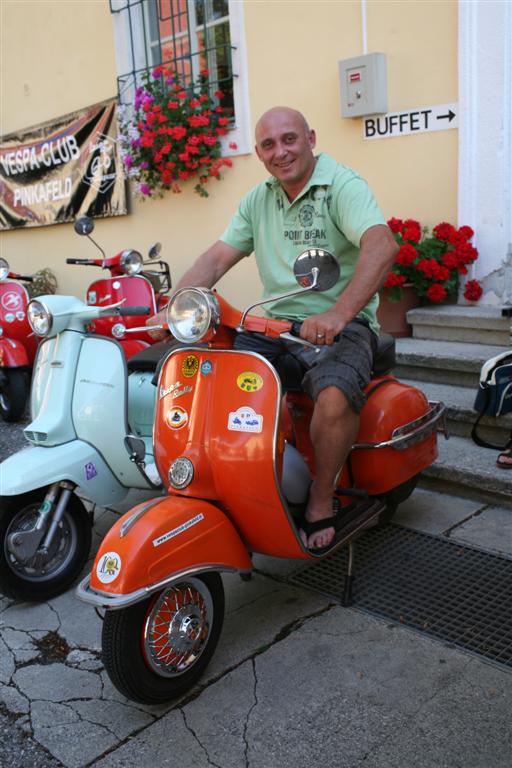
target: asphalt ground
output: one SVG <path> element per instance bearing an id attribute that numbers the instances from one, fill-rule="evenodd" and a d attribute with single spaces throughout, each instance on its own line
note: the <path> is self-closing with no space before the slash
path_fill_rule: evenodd
<path id="1" fill-rule="evenodd" d="M 144 706 L 125 699 L 112 686 L 101 663 L 101 621 L 91 606 L 77 601 L 73 589 L 42 604 L 18 604 L 0 597 L 0 768 L 131 768 L 137 764 L 164 768 L 308 768 L 317 764 L 330 768 L 511 768 L 512 744 L 510 721 L 512 675 L 509 669 L 492 664 L 445 641 L 432 638 L 357 608 L 343 608 L 332 598 L 292 585 L 286 577 L 298 564 L 255 555 L 252 581 L 243 583 L 236 574 L 223 575 L 227 611 L 219 645 L 199 684 L 187 696 L 166 706 Z M 512 510 L 418 489 L 397 513 L 398 524 L 464 546 L 512 558 Z M 92 551 L 118 515 L 143 499 L 132 491 L 116 509 L 96 509 Z M 0 425 L 0 458 L 24 445 L 20 426 Z"/>

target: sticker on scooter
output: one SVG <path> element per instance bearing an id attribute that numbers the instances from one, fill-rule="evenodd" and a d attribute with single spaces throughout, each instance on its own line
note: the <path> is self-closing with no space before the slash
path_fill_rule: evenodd
<path id="1" fill-rule="evenodd" d="M 86 480 L 89 481 L 96 477 L 98 473 L 93 463 L 91 462 L 90 462 L 85 465 L 85 470 Z"/>
<path id="2" fill-rule="evenodd" d="M 179 381 L 173 384 L 172 384 L 165 388 L 160 386 L 159 397 L 160 399 L 169 394 L 171 394 L 173 399 L 177 398 L 192 391 L 193 387 L 189 385 L 186 386 L 182 384 L 183 383 Z"/>
<path id="3" fill-rule="evenodd" d="M 90 304 L 96 304 L 97 300 L 97 295 L 95 291 L 90 291 L 87 297 L 87 303 Z"/>
<path id="4" fill-rule="evenodd" d="M 121 569 L 121 559 L 118 553 L 112 551 L 103 555 L 96 568 L 96 575 L 99 581 L 105 584 L 109 583 L 115 580 L 119 574 Z"/>
<path id="5" fill-rule="evenodd" d="M 211 361 L 207 360 L 206 360 L 202 362 L 200 369 L 201 374 L 205 376 L 211 374 L 213 369 L 213 365 Z"/>
<path id="6" fill-rule="evenodd" d="M 187 424 L 188 420 L 188 413 L 183 408 L 179 407 L 172 407 L 167 413 L 166 417 L 166 421 L 168 425 L 171 429 L 177 430 L 183 427 Z"/>
<path id="7" fill-rule="evenodd" d="M 21 295 L 13 291 L 8 291 L 2 295 L 1 300 L 2 305 L 5 310 L 15 311 L 21 308 L 22 304 L 22 299 Z"/>
<path id="8" fill-rule="evenodd" d="M 7 323 L 11 323 L 14 322 L 15 317 L 14 314 L 10 313 L 7 313 L 5 316 L 5 320 Z"/>
<path id="9" fill-rule="evenodd" d="M 237 378 L 237 386 L 241 389 L 246 392 L 253 392 L 258 390 L 263 387 L 263 381 L 262 377 L 258 373 L 247 371 L 240 374 Z"/>
<path id="10" fill-rule="evenodd" d="M 194 525 L 198 523 L 204 519 L 204 515 L 200 513 L 179 526 L 164 534 L 156 539 L 154 539 L 152 543 L 154 547 L 157 547 L 164 543 L 170 539 L 182 533 Z"/>
<path id="11" fill-rule="evenodd" d="M 23 321 L 25 317 L 25 313 L 23 311 L 20 311 L 16 312 L 16 319 L 19 321 Z"/>
<path id="12" fill-rule="evenodd" d="M 258 433 L 262 432 L 263 416 L 258 414 L 250 407 L 242 407 L 233 412 L 229 412 L 228 423 L 228 430 L 245 432 Z"/>
<path id="13" fill-rule="evenodd" d="M 186 356 L 182 364 L 182 372 L 184 376 L 189 378 L 195 375 L 199 367 L 199 360 L 197 356 L 192 354 Z"/>

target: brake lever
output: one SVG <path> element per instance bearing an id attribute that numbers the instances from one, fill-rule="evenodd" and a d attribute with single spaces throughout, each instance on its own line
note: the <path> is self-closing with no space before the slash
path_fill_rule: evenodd
<path id="1" fill-rule="evenodd" d="M 280 338 L 297 343 L 304 345 L 313 349 L 318 353 L 320 352 L 321 348 L 317 345 L 313 344 L 310 342 L 297 336 L 292 335 L 290 332 L 284 332 L 280 334 Z"/>

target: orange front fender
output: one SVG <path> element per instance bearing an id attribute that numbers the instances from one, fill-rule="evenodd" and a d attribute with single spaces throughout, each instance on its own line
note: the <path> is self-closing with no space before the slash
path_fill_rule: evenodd
<path id="1" fill-rule="evenodd" d="M 211 570 L 248 571 L 252 569 L 251 559 L 244 544 L 230 520 L 220 509 L 208 502 L 187 497 L 173 496 L 146 502 L 132 509 L 116 522 L 106 535 L 97 553 L 91 574 L 78 588 L 78 597 L 96 604 L 122 607 L 142 599 L 148 594 L 181 574 Z"/>

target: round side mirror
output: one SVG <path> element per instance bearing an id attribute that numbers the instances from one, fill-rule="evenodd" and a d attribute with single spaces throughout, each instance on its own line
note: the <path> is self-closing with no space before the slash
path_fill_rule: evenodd
<path id="1" fill-rule="evenodd" d="M 149 250 L 148 255 L 150 259 L 156 259 L 159 255 L 161 251 L 162 247 L 161 243 L 159 242 L 158 242 L 151 246 Z"/>
<path id="2" fill-rule="evenodd" d="M 94 223 L 92 219 L 88 216 L 84 216 L 77 219 L 74 223 L 74 229 L 77 234 L 82 235 L 89 235 L 93 231 L 94 227 Z"/>
<path id="3" fill-rule="evenodd" d="M 328 251 L 320 248 L 310 248 L 301 253 L 296 260 L 293 269 L 296 280 L 303 288 L 311 288 L 314 283 L 315 273 L 317 276 L 317 282 L 313 289 L 316 291 L 325 291 L 331 288 L 338 282 L 340 274 L 340 268 L 338 263 L 334 256 Z"/>

